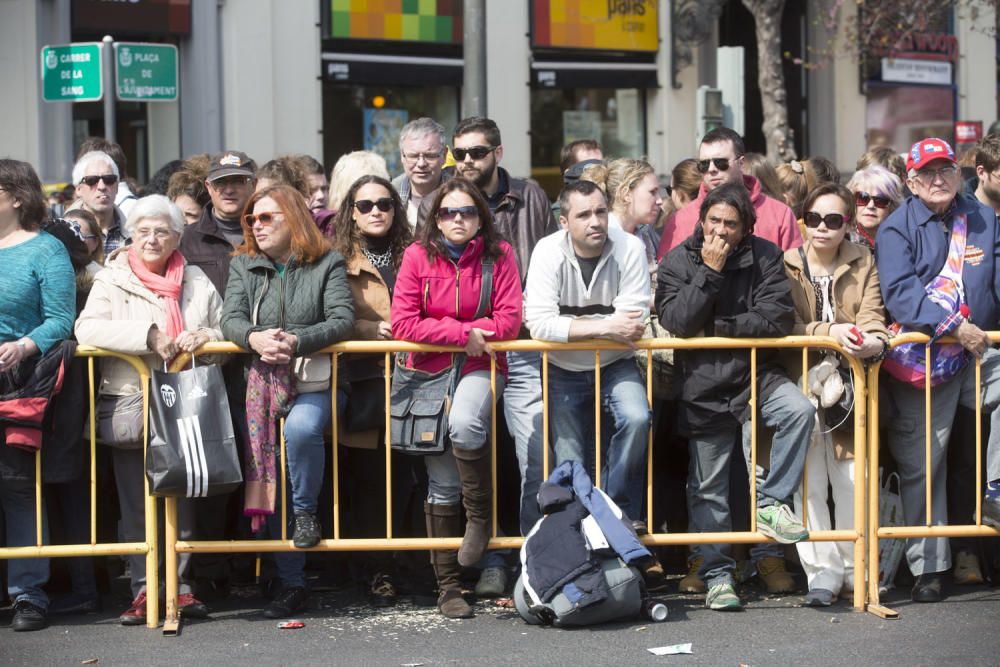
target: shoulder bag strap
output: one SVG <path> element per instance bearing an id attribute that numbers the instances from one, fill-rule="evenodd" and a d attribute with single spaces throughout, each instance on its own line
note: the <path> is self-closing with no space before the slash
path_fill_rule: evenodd
<path id="1" fill-rule="evenodd" d="M 485 257 L 482 261 L 482 278 L 479 302 L 473 319 L 479 319 L 485 316 L 490 312 L 490 308 L 493 289 L 494 259 Z"/>

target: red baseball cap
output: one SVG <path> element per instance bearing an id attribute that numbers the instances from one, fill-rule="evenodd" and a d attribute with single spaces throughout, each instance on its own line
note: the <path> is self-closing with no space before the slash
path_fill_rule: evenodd
<path id="1" fill-rule="evenodd" d="M 951 146 L 945 141 L 939 138 L 927 138 L 913 144 L 909 152 L 906 164 L 907 170 L 919 170 L 933 160 L 943 159 L 952 163 L 956 163 L 954 152 Z"/>

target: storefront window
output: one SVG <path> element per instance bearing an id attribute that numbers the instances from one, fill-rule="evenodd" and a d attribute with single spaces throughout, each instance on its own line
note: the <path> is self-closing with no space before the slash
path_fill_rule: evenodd
<path id="1" fill-rule="evenodd" d="M 915 142 L 926 137 L 939 137 L 953 143 L 955 115 L 955 92 L 951 86 L 932 87 L 928 86 L 880 86 L 869 83 L 867 99 L 867 145 L 888 145 L 899 151 L 906 151 Z"/>
<path id="2" fill-rule="evenodd" d="M 561 189 L 561 176 L 559 169 L 561 149 L 566 144 L 579 139 L 595 139 L 600 142 L 606 157 L 640 157 L 646 153 L 645 121 L 645 91 L 641 89 L 578 88 L 534 90 L 531 96 L 531 131 L 532 175 L 553 199 Z"/>
<path id="3" fill-rule="evenodd" d="M 448 139 L 459 118 L 459 89 L 451 87 L 355 86 L 350 87 L 325 84 L 323 105 L 324 113 L 324 165 L 330 170 L 341 155 L 356 150 L 370 150 L 385 158 L 391 177 L 402 173 L 398 145 L 399 131 L 408 121 L 425 116 L 433 118 L 445 127 Z"/>

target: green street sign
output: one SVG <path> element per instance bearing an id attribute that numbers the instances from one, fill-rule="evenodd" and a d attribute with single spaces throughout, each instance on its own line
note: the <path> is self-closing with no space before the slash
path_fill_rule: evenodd
<path id="1" fill-rule="evenodd" d="M 97 101 L 102 99 L 103 93 L 101 70 L 101 56 L 102 44 L 97 42 L 43 47 L 41 51 L 41 68 L 43 100 L 47 102 L 67 101 L 72 102 Z"/>
<path id="2" fill-rule="evenodd" d="M 177 100 L 178 94 L 178 79 L 177 48 L 173 45 L 118 42 L 114 44 L 116 68 L 116 86 L 117 98 L 122 101 L 148 102 Z"/>

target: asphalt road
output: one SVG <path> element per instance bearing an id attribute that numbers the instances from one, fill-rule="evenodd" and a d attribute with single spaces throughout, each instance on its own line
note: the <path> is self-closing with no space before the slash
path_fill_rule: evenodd
<path id="1" fill-rule="evenodd" d="M 854 612 L 844 601 L 824 610 L 802 608 L 799 596 L 767 597 L 748 587 L 743 592 L 748 604 L 745 612 L 723 613 L 705 610 L 699 597 L 665 595 L 670 612 L 669 621 L 658 624 L 637 620 L 575 630 L 527 626 L 512 609 L 478 602 L 476 619 L 459 621 L 444 620 L 433 607 L 419 607 L 406 600 L 387 610 L 374 610 L 355 591 L 313 593 L 307 612 L 296 617 L 307 623 L 302 630 L 282 630 L 258 613 L 263 601 L 253 588 L 236 589 L 230 598 L 214 605 L 211 620 L 186 622 L 179 637 L 164 637 L 160 631 L 117 625 L 120 600 L 108 596 L 106 613 L 56 620 L 47 631 L 19 634 L 0 626 L 0 665 L 368 665 L 733 665 L 865 665 L 869 664 L 930 665 L 1000 665 L 1000 588 L 977 587 L 957 589 L 944 602 L 933 605 L 913 605 L 904 591 L 889 592 L 882 601 L 901 612 L 897 621 Z M 691 642 L 693 654 L 656 657 L 647 648 Z M 9 623 L 9 609 L 0 613 L 1 624 Z"/>

